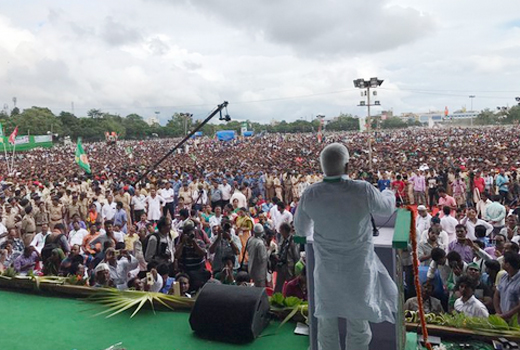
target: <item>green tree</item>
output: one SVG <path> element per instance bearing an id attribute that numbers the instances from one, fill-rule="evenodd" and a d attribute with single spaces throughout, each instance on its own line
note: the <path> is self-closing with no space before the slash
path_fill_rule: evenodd
<path id="1" fill-rule="evenodd" d="M 499 123 L 499 115 L 494 113 L 494 112 L 489 109 L 484 109 L 486 110 L 481 111 L 477 117 L 474 121 L 476 125 L 489 125 L 494 124 L 492 125 Z"/>
<path id="2" fill-rule="evenodd" d="M 50 109 L 42 107 L 36 107 L 34 106 L 23 111 L 22 113 L 11 118 L 11 121 L 14 126 L 18 126 L 20 135 L 26 134 L 39 135 L 46 134 L 52 130 L 54 133 L 62 133 L 62 122 L 54 115 Z"/>
<path id="3" fill-rule="evenodd" d="M 10 114 L 12 118 L 13 117 L 16 116 L 20 114 L 20 111 L 18 107 L 14 107 Z"/>
<path id="4" fill-rule="evenodd" d="M 340 131 L 359 130 L 359 119 L 357 118 L 352 117 L 352 115 L 346 114 L 341 114 L 341 115 L 337 117 L 326 125 L 326 129 L 328 130 L 335 131 Z"/>
<path id="5" fill-rule="evenodd" d="M 381 121 L 381 128 L 383 129 L 387 129 L 404 128 L 408 127 L 408 124 L 397 117 L 392 117 Z"/>
<path id="6" fill-rule="evenodd" d="M 150 135 L 150 126 L 146 123 L 142 117 L 137 114 L 130 114 L 123 119 L 122 122 L 126 130 L 126 138 L 133 139 L 141 139 L 145 138 Z"/>
<path id="7" fill-rule="evenodd" d="M 79 119 L 71 113 L 62 111 L 57 118 L 61 122 L 63 135 L 70 136 L 74 140 L 81 136 L 82 136 L 82 132 Z M 54 130 L 52 131 L 57 133 Z"/>
<path id="8" fill-rule="evenodd" d="M 87 116 L 91 117 L 92 118 L 98 118 L 102 117 L 104 113 L 99 109 L 91 109 L 87 112 Z"/>

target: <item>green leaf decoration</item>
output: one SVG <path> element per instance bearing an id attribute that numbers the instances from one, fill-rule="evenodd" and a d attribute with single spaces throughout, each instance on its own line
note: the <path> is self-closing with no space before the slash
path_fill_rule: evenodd
<path id="1" fill-rule="evenodd" d="M 283 303 L 284 303 L 285 306 L 290 308 L 298 306 L 303 302 L 302 300 L 296 297 L 286 297 Z"/>
<path id="2" fill-rule="evenodd" d="M 282 307 L 284 307 L 285 306 L 284 301 L 285 298 L 283 297 L 282 293 L 278 293 L 280 292 L 276 293 L 275 293 L 269 298 L 270 300 L 271 305 Z"/>

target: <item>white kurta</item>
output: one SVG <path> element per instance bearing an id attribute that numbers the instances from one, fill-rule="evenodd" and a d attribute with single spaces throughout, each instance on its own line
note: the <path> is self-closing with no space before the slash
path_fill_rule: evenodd
<path id="1" fill-rule="evenodd" d="M 388 190 L 380 192 L 366 181 L 343 180 L 335 182 L 319 182 L 309 187 L 302 196 L 295 217 L 296 233 L 301 236 L 309 236 L 313 233 L 315 258 L 316 263 L 314 272 L 316 308 L 315 317 L 342 317 L 353 320 L 366 320 L 372 322 L 395 321 L 394 314 L 397 310 L 397 287 L 384 266 L 374 251 L 371 221 L 370 214 L 391 215 L 395 209 L 395 194 Z"/>
<path id="2" fill-rule="evenodd" d="M 147 214 L 148 220 L 158 220 L 162 217 L 161 206 L 165 203 L 164 199 L 161 196 L 157 195 L 155 197 L 149 196 L 147 197 L 145 201 L 148 205 Z"/>

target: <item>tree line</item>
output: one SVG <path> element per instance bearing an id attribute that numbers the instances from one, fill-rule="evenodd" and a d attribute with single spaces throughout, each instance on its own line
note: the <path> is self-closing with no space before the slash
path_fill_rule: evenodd
<path id="1" fill-rule="evenodd" d="M 4 128 L 4 134 L 9 135 L 18 125 L 20 135 L 29 134 L 35 135 L 50 134 L 58 135 L 58 139 L 68 136 L 73 140 L 81 136 L 85 141 L 102 141 L 105 137 L 105 132 L 116 132 L 121 139 L 144 139 L 156 137 L 179 137 L 185 135 L 185 131 L 193 130 L 201 121 L 186 118 L 180 113 L 173 114 L 164 126 L 157 124 L 149 125 L 139 114 L 130 114 L 125 117 L 104 112 L 98 109 L 92 109 L 87 112 L 87 116 L 79 117 L 71 113 L 63 111 L 56 116 L 49 108 L 41 107 L 31 107 L 21 111 L 15 107 L 10 114 L 0 111 L 0 121 Z M 318 132 L 320 121 L 316 119 L 309 121 L 300 119 L 292 122 L 282 121 L 271 124 L 262 124 L 257 122 L 247 121 L 247 128 L 257 133 L 263 132 L 274 133 L 289 133 Z M 496 113 L 488 109 L 481 112 L 475 120 L 475 125 L 490 125 L 518 123 L 520 119 L 520 107 L 516 106 L 507 110 Z M 359 130 L 360 119 L 349 114 L 340 114 L 326 124 L 326 130 L 333 131 L 354 131 Z M 419 122 L 412 120 L 406 122 L 397 117 L 391 117 L 383 120 L 379 117 L 372 117 L 371 122 L 372 129 L 387 129 L 404 128 L 412 126 L 422 126 Z M 218 130 L 234 130 L 239 132 L 243 123 L 239 121 L 231 121 L 224 124 L 207 123 L 202 129 L 204 135 L 213 136 Z"/>

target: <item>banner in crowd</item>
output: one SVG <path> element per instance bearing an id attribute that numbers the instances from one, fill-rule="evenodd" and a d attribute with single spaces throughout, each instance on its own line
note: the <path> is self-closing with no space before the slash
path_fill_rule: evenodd
<path id="1" fill-rule="evenodd" d="M 17 145 L 27 144 L 30 143 L 29 135 L 26 135 L 22 136 L 16 136 L 14 140 L 14 144 Z"/>
<path id="2" fill-rule="evenodd" d="M 49 148 L 53 146 L 52 137 L 51 135 L 21 135 L 13 138 L 13 142 L 16 146 L 16 152 L 22 151 L 26 151 L 31 149 L 40 147 Z M 4 136 L 0 137 L 0 143 L 4 143 L 7 151 L 12 151 L 14 145 L 8 141 L 9 137 Z M 6 135 L 9 136 L 9 134 Z"/>
<path id="3" fill-rule="evenodd" d="M 52 142 L 52 135 L 35 135 L 34 138 L 34 142 L 37 143 Z"/>

